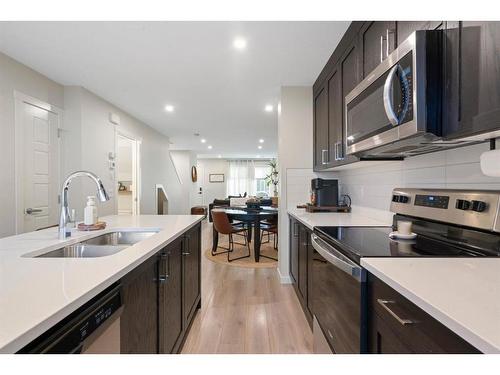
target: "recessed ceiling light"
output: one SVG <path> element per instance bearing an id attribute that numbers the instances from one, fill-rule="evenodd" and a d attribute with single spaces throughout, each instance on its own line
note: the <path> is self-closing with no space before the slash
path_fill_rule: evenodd
<path id="1" fill-rule="evenodd" d="M 264 143 L 264 139 L 259 139 L 259 143 Z"/>
<path id="2" fill-rule="evenodd" d="M 201 143 L 206 143 L 206 139 L 201 139 Z"/>
<path id="3" fill-rule="evenodd" d="M 173 112 L 174 110 L 174 106 L 172 105 L 166 105 L 165 108 L 166 111 L 169 112 Z"/>
<path id="4" fill-rule="evenodd" d="M 267 104 L 265 107 L 265 111 L 268 112 L 273 112 L 273 105 Z"/>
<path id="5" fill-rule="evenodd" d="M 245 49 L 247 45 L 247 41 L 243 38 L 242 37 L 238 37 L 234 39 L 233 44 L 234 48 L 238 49 L 239 50 L 243 50 Z"/>
<path id="6" fill-rule="evenodd" d="M 262 146 L 260 145 L 259 144 L 258 149 L 262 149 Z"/>
<path id="7" fill-rule="evenodd" d="M 212 145 L 210 145 L 209 144 L 208 149 L 212 149 Z"/>

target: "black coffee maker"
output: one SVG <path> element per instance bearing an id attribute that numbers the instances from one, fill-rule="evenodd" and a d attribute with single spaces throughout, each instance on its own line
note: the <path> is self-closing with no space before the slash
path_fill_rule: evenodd
<path id="1" fill-rule="evenodd" d="M 311 205 L 318 207 L 338 207 L 338 180 L 334 179 L 325 179 L 317 178 L 311 180 Z"/>

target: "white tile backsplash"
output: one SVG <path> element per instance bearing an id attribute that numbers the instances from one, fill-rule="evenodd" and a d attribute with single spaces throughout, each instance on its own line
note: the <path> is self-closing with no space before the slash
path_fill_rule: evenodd
<path id="1" fill-rule="evenodd" d="M 345 170 L 334 173 L 320 173 L 321 178 L 339 178 L 340 188 L 340 194 L 350 194 L 354 205 L 389 210 L 392 188 L 401 187 L 431 188 L 470 189 L 500 190 L 500 178 L 496 178 L 485 176 L 481 173 L 479 161 L 480 154 L 489 149 L 488 143 L 475 145 L 408 158 L 403 161 L 383 163 L 372 166 Z M 305 186 L 309 189 L 309 181 Z"/>

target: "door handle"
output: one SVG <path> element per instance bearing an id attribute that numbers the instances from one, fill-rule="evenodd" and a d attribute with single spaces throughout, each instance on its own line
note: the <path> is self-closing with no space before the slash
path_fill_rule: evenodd
<path id="1" fill-rule="evenodd" d="M 416 323 L 417 322 L 408 319 L 404 319 L 399 317 L 393 310 L 389 308 L 388 304 L 395 304 L 395 301 L 389 300 L 377 299 L 377 302 L 393 317 L 402 325 L 407 325 Z"/>
<path id="2" fill-rule="evenodd" d="M 384 85 L 383 96 L 384 108 L 387 116 L 391 124 L 395 126 L 399 124 L 399 120 L 394 111 L 393 107 L 392 96 L 393 92 L 392 83 L 398 71 L 402 70 L 399 64 L 396 64 L 390 71 L 387 77 Z"/>
<path id="3" fill-rule="evenodd" d="M 364 282 L 366 277 L 361 267 L 357 265 L 349 260 L 339 252 L 332 247 L 325 243 L 324 247 L 328 247 L 328 250 L 321 245 L 320 246 L 320 241 L 323 242 L 317 235 L 311 233 L 311 243 L 313 247 L 324 259 L 337 268 L 342 271 L 346 273 L 352 277 L 360 282 Z"/>
<path id="4" fill-rule="evenodd" d="M 25 210 L 26 214 L 30 214 L 39 213 L 43 211 L 42 209 L 38 209 L 28 208 Z"/>

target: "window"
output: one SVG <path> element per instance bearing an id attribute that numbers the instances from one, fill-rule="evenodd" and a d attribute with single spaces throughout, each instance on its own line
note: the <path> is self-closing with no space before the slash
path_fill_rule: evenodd
<path id="1" fill-rule="evenodd" d="M 270 188 L 266 183 L 266 178 L 265 178 L 270 172 L 270 168 L 267 164 L 259 163 L 259 164 L 255 166 L 255 186 L 256 196 L 268 196 L 270 192 Z"/>
<path id="2" fill-rule="evenodd" d="M 265 176 L 270 173 L 270 168 L 266 162 L 247 160 L 231 160 L 229 163 L 229 175 L 227 181 L 227 194 L 237 196 L 241 194 L 247 193 L 248 196 L 267 196 L 270 192 L 270 188 L 266 183 Z"/>

